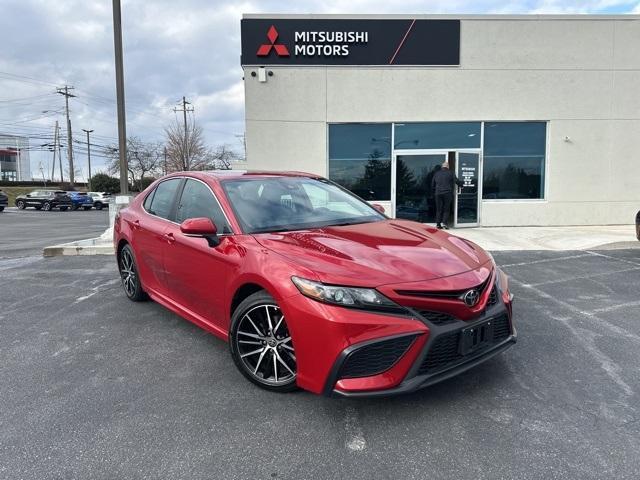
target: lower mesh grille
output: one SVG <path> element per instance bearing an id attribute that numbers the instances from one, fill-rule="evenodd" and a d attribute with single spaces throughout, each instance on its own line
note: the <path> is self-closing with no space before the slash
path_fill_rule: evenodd
<path id="1" fill-rule="evenodd" d="M 445 313 L 432 311 L 419 311 L 419 314 L 424 318 L 430 322 L 436 325 L 444 325 L 454 323 L 457 321 L 456 318 L 452 316 Z"/>
<path id="2" fill-rule="evenodd" d="M 414 340 L 415 335 L 410 335 L 386 340 L 361 347 L 349 354 L 342 366 L 340 371 L 339 378 L 348 378 L 370 376 L 381 373 L 391 368 L 394 364 L 406 351 Z"/>
<path id="3" fill-rule="evenodd" d="M 466 356 L 461 354 L 459 349 L 460 339 L 460 330 L 438 336 L 434 341 L 418 370 L 418 374 L 432 373 L 450 366 L 465 360 Z M 507 314 L 494 319 L 493 341 L 484 348 L 489 348 L 499 342 L 507 338 L 511 332 Z M 473 355 L 478 353 L 476 350 Z"/>

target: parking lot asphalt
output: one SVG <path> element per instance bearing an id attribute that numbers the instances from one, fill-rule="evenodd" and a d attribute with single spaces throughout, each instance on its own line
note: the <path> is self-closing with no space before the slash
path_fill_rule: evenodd
<path id="1" fill-rule="evenodd" d="M 640 469 L 640 300 L 640 249 L 594 252 L 500 252 L 493 255 L 511 276 L 518 343 L 505 353 L 460 376 L 411 395 L 380 399 L 333 399 L 305 393 L 277 394 L 262 391 L 246 381 L 234 366 L 225 343 L 152 302 L 131 303 L 122 292 L 113 257 L 0 258 L 0 478 L 49 479 L 343 479 L 541 479 L 632 479 Z"/>
<path id="2" fill-rule="evenodd" d="M 61 212 L 57 210 L 46 212 L 33 209 L 18 210 L 17 208 L 9 208 L 0 213 L 0 258 L 13 258 L 36 255 L 40 256 L 44 247 L 102 235 L 109 223 L 109 216 L 108 209 L 98 211 L 93 209 L 88 211 L 81 210 Z"/>

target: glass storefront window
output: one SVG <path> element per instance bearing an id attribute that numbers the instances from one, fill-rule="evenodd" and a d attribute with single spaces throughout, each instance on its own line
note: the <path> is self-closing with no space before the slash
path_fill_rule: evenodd
<path id="1" fill-rule="evenodd" d="M 396 149 L 445 149 L 468 148 L 480 148 L 481 138 L 481 122 L 429 122 L 427 123 L 396 123 L 395 126 L 394 144 Z"/>
<path id="2" fill-rule="evenodd" d="M 366 200 L 373 200 L 386 201 L 390 200 L 391 173 L 391 124 L 329 124 L 329 178 Z"/>
<path id="3" fill-rule="evenodd" d="M 544 186 L 546 139 L 546 122 L 486 122 L 484 132 L 483 199 L 544 199 Z"/>

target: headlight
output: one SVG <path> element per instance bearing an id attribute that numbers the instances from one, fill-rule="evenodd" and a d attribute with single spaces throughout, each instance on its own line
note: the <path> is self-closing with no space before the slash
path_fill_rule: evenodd
<path id="1" fill-rule="evenodd" d="M 374 289 L 329 285 L 294 276 L 291 279 L 301 293 L 306 296 L 315 300 L 323 302 L 347 307 L 367 309 L 376 309 L 388 311 L 403 311 L 404 309 Z"/>

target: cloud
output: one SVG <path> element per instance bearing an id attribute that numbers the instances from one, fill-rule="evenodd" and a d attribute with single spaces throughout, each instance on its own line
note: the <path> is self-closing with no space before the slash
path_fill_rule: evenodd
<path id="1" fill-rule="evenodd" d="M 406 0 L 400 3 L 386 0 L 301 0 L 296 2 L 209 0 L 124 0 L 122 5 L 128 133 L 150 141 L 162 140 L 164 127 L 175 118 L 174 108 L 184 94 L 193 104 L 197 120 L 204 129 L 206 140 L 211 144 L 228 143 L 239 148 L 238 135 L 244 131 L 244 95 L 239 62 L 240 42 L 240 20 L 242 13 L 519 13 L 589 13 L 640 10 L 640 3 L 614 0 L 579 1 L 533 0 L 494 1 L 490 0 Z M 0 29 L 3 33 L 3 46 L 0 55 L 0 131 L 33 135 L 32 145 L 46 143 L 52 134 L 55 118 L 64 123 L 59 111 L 64 104 L 62 96 L 55 94 L 55 87 L 68 83 L 76 87 L 76 98 L 71 99 L 74 136 L 81 139 L 81 128 L 94 128 L 95 144 L 115 143 L 117 134 L 113 56 L 113 36 L 111 2 L 91 0 L 3 0 Z M 36 171 L 38 162 L 48 160 L 51 154 L 32 152 L 32 169 Z M 85 153 L 79 148 L 76 153 L 82 163 Z M 1 72 L 21 75 L 14 78 Z M 96 152 L 96 162 L 99 166 L 101 160 Z"/>

